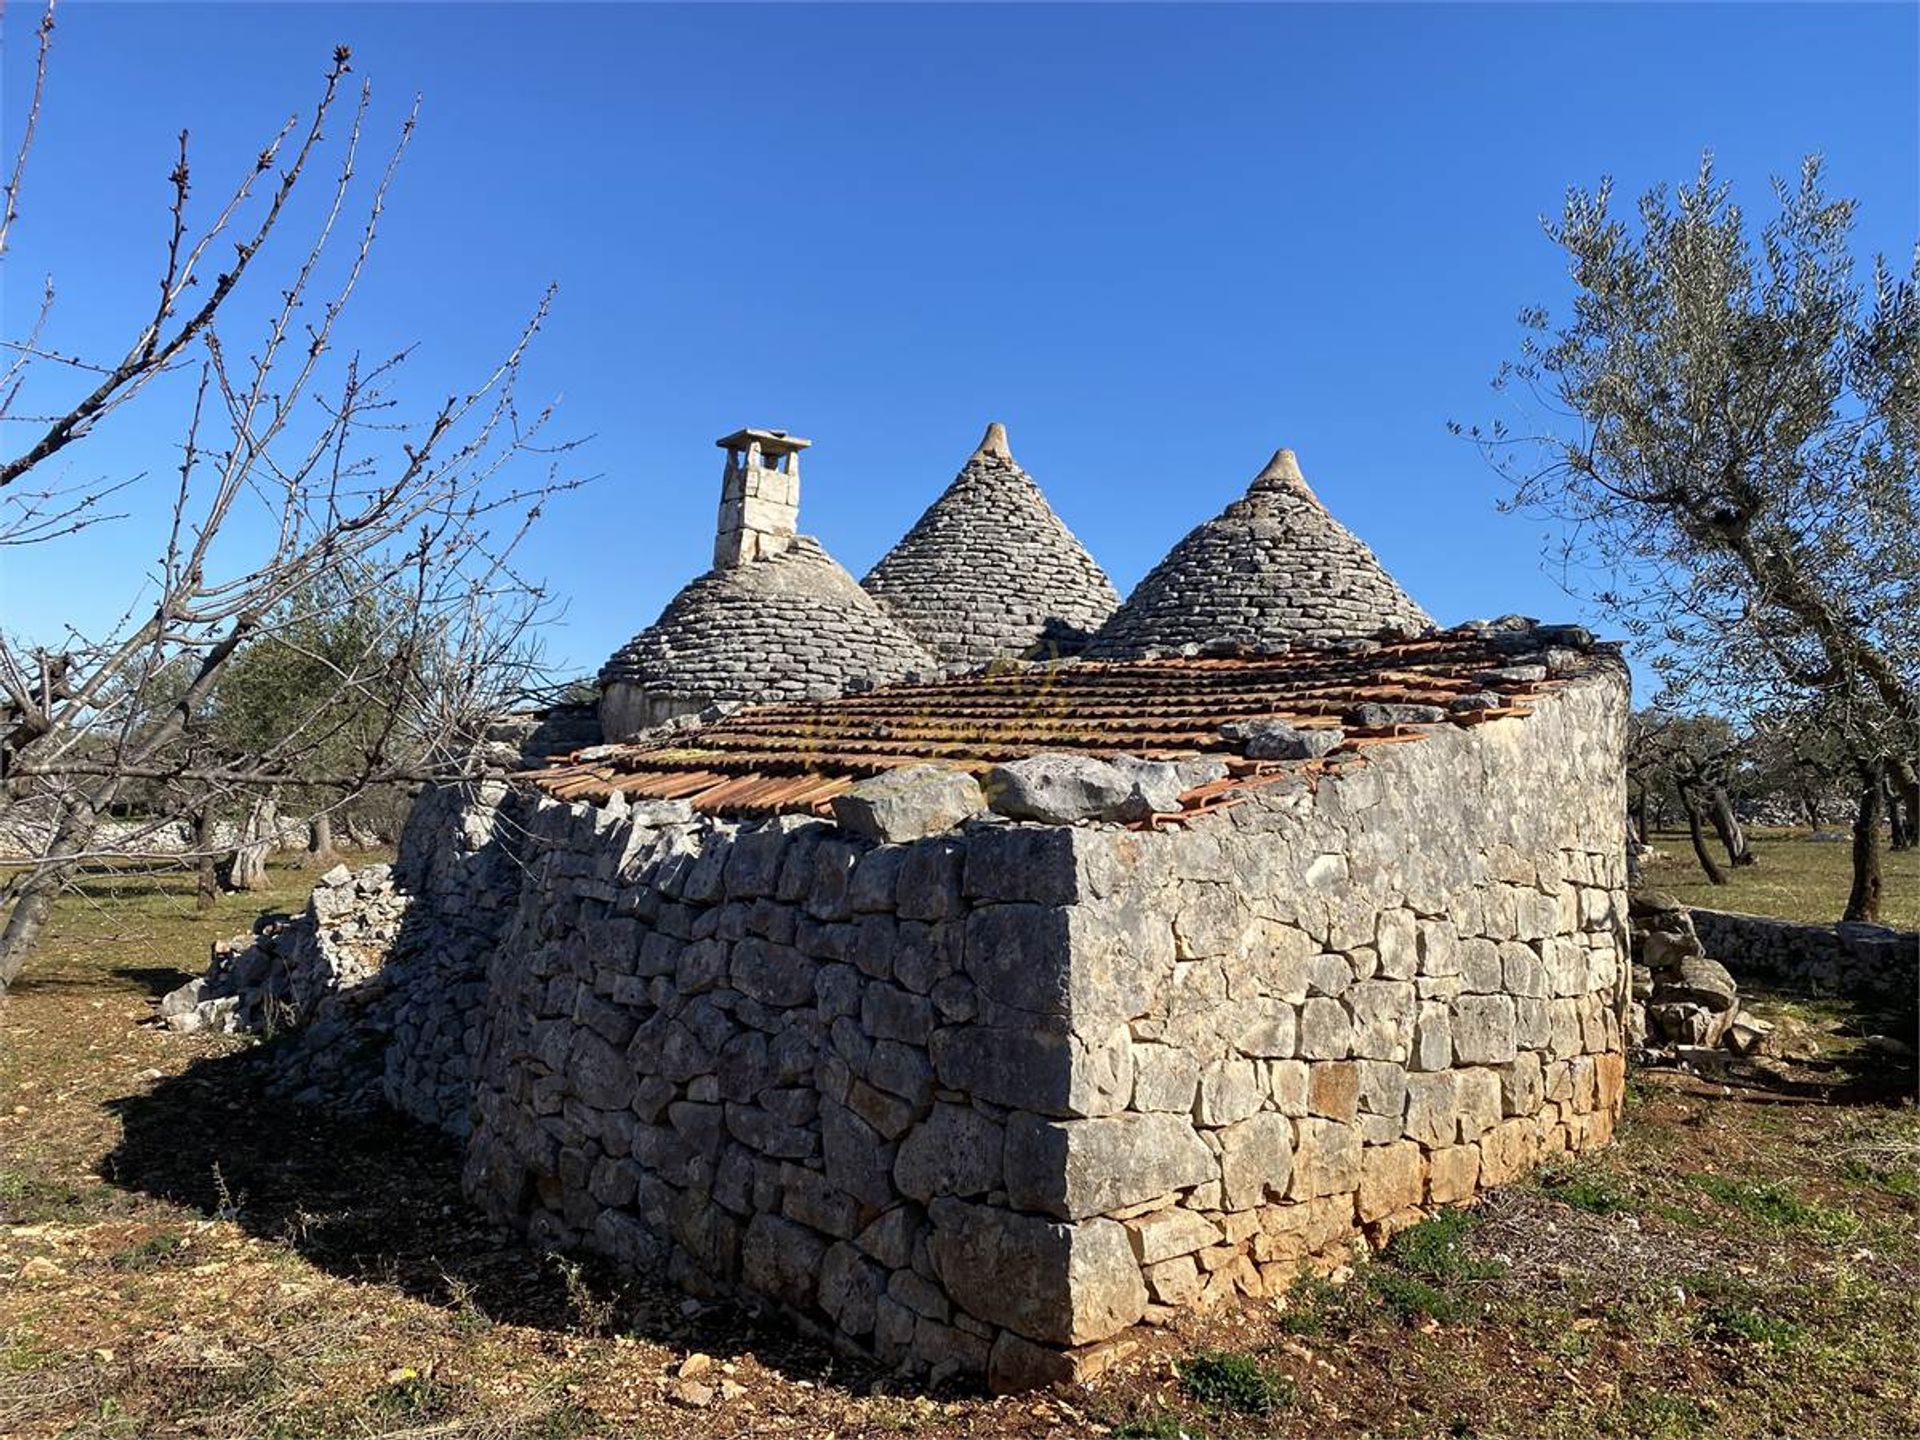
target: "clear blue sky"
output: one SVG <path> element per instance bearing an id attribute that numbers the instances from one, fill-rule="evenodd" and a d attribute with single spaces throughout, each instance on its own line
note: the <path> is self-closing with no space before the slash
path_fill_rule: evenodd
<path id="1" fill-rule="evenodd" d="M 1563 298 L 1565 276 L 1538 223 L 1570 186 L 1614 174 L 1623 193 L 1690 177 L 1705 146 L 1749 203 L 1811 150 L 1828 156 L 1832 188 L 1863 200 L 1862 248 L 1905 257 L 1920 230 L 1920 11 L 1913 5 L 1150 7 L 72 5 L 62 9 L 52 93 L 4 286 L 11 336 L 50 270 L 62 289 L 54 342 L 98 346 L 150 301 L 173 132 L 193 129 L 203 200 L 313 88 L 335 42 L 376 85 L 375 134 L 389 132 L 416 89 L 424 117 L 346 337 L 377 353 L 416 338 L 419 394 L 446 394 L 483 372 L 548 281 L 560 284 L 558 309 L 527 380 L 531 395 L 563 394 L 562 422 L 599 482 L 556 506 L 528 561 L 571 605 L 553 654 L 590 670 L 707 562 L 717 489 L 716 436 L 746 423 L 810 435 L 801 522 L 859 575 L 951 479 L 989 418 L 1007 421 L 1015 452 L 1124 591 L 1186 530 L 1237 495 L 1276 445 L 1293 445 L 1323 498 L 1443 622 L 1508 611 L 1575 617 L 1540 561 L 1541 524 L 1495 513 L 1499 484 L 1444 423 L 1500 414 L 1487 380 L 1516 347 L 1518 309 Z M 69 615 L 94 623 L 118 607 L 153 541 L 148 512 L 61 549 L 0 556 L 0 624 L 44 637 Z M 68 475 L 167 467 L 180 414 L 166 391 L 96 435 Z M 6 123 L 17 124 L 35 14 L 22 3 L 5 13 Z"/>

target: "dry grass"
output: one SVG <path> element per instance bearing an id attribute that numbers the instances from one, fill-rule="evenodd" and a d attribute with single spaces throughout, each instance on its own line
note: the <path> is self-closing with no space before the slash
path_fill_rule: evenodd
<path id="1" fill-rule="evenodd" d="M 1842 1036 L 1847 1016 L 1800 1005 L 1795 1033 L 1818 1032 L 1824 1053 L 1723 1087 L 1652 1075 L 1637 1079 L 1620 1144 L 1414 1236 L 1340 1285 L 1306 1285 L 1283 1307 L 1253 1304 L 1186 1318 L 1090 1391 L 1009 1399 L 898 1393 L 881 1377 L 726 1308 L 691 1305 L 665 1286 L 556 1263 L 479 1221 L 461 1202 L 453 1147 L 396 1119 L 363 1123 L 259 1100 L 259 1049 L 240 1041 L 169 1036 L 147 1024 L 151 997 L 201 964 L 207 940 L 242 927 L 262 896 L 203 919 L 167 884 L 68 905 L 0 1022 L 0 1435 L 301 1440 L 411 1436 L 500 1440 L 763 1436 L 1459 1436 L 1846 1437 L 1920 1432 L 1920 1132 L 1908 1077 L 1876 1074 Z M 705 1409 L 678 1408 L 667 1389 L 673 1370 L 697 1352 L 741 1390 Z M 278 903 L 297 902 L 307 877 L 280 871 Z"/>
<path id="2" fill-rule="evenodd" d="M 1757 863 L 1736 869 L 1724 865 L 1724 853 L 1716 847 L 1713 852 L 1728 878 L 1726 886 L 1712 886 L 1700 870 L 1685 832 L 1656 832 L 1652 842 L 1662 855 L 1649 872 L 1649 882 L 1690 904 L 1813 923 L 1832 923 L 1843 915 L 1851 884 L 1851 841 L 1813 841 L 1807 828 L 1754 828 L 1748 832 Z M 1883 922 L 1896 928 L 1920 930 L 1920 849 L 1885 853 L 1883 881 Z"/>

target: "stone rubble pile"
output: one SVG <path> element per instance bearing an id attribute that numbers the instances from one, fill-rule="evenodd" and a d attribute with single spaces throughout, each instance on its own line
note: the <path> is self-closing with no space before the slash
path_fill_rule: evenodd
<path id="1" fill-rule="evenodd" d="M 267 916 L 252 932 L 214 943 L 210 971 L 162 997 L 158 1011 L 166 1027 L 177 1032 L 272 1033 L 313 1023 L 327 999 L 365 983 L 383 965 L 408 909 L 408 897 L 395 886 L 390 865 L 374 864 L 355 872 L 341 864 L 321 876 L 301 916 Z"/>
<path id="2" fill-rule="evenodd" d="M 1629 1021 L 1629 1036 L 1645 1060 L 1669 1060 L 1693 1051 L 1727 1048 L 1743 1055 L 1764 1047 L 1772 1027 L 1742 1009 L 1736 982 L 1724 965 L 1708 957 L 1686 906 L 1664 892 L 1642 889 L 1629 894 L 1633 1008 Z"/>

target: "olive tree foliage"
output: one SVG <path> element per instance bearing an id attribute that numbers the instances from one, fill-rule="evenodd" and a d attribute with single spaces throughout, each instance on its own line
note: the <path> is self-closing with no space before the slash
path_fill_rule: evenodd
<path id="1" fill-rule="evenodd" d="M 474 380 L 407 414 L 398 383 L 412 351 L 366 357 L 346 343 L 342 323 L 373 250 L 419 107 L 402 120 L 385 154 L 368 163 L 370 88 L 351 83 L 351 53 L 342 46 L 324 69 L 314 101 L 266 139 L 252 163 L 202 203 L 185 133 L 154 152 L 160 171 L 151 305 L 127 317 L 125 347 L 99 356 L 59 348 L 57 288 L 49 279 L 38 312 L 0 339 L 0 547 L 64 546 L 77 574 L 89 569 L 87 545 L 121 504 L 163 513 L 145 572 L 95 575 L 93 586 L 121 584 L 116 622 L 89 629 L 77 617 L 57 642 L 0 634 L 0 809 L 31 810 L 32 853 L 0 880 L 0 990 L 17 975 L 58 891 L 86 864 L 141 849 L 138 833 L 101 844 L 106 821 L 137 806 L 154 833 L 264 795 L 298 793 L 322 808 L 367 788 L 457 775 L 469 764 L 470 740 L 529 680 L 532 632 L 546 597 L 515 568 L 515 550 L 551 495 L 576 483 L 557 469 L 567 446 L 544 441 L 550 408 L 523 409 L 514 396 L 524 357 L 547 315 L 550 293 L 502 335 L 500 355 Z M 97 474 L 85 442 L 135 404 L 178 436 L 170 461 L 149 474 Z M 36 125 L 49 92 L 50 10 L 0 210 L 0 256 L 24 213 Z M 270 718 L 244 699 L 273 691 L 276 677 L 274 671 L 303 694 Z"/>
<path id="2" fill-rule="evenodd" d="M 1920 253 L 1902 271 L 1880 259 L 1862 276 L 1852 253 L 1855 203 L 1825 193 L 1818 160 L 1807 160 L 1796 180 L 1775 182 L 1775 212 L 1755 231 L 1707 158 L 1691 185 L 1647 191 L 1630 217 L 1617 212 L 1611 184 L 1573 192 L 1546 234 L 1565 251 L 1574 290 L 1567 314 L 1529 309 L 1520 360 L 1503 367 L 1496 385 L 1521 402 L 1526 418 L 1467 432 L 1511 485 L 1509 507 L 1559 521 L 1556 559 L 1570 589 L 1599 604 L 1624 628 L 1661 680 L 1658 708 L 1744 717 L 1764 708 L 1798 709 L 1834 729 L 1864 798 L 1881 796 L 1889 775 L 1911 796 L 1920 737 L 1920 382 Z M 1877 902 L 1877 845 L 1861 848 L 1850 918 L 1872 918 Z"/>

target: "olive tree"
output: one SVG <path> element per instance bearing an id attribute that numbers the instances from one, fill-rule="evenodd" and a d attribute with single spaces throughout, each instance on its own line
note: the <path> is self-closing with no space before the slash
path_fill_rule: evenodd
<path id="1" fill-rule="evenodd" d="M 1524 418 L 1467 431 L 1511 485 L 1510 507 L 1561 521 L 1556 557 L 1574 588 L 1604 607 L 1638 644 L 1662 681 L 1660 708 L 1739 717 L 1780 705 L 1819 716 L 1845 750 L 1858 797 L 1855 882 L 1848 918 L 1877 915 L 1881 802 L 1889 781 L 1912 797 L 1920 742 L 1920 324 L 1920 255 L 1902 269 L 1878 259 L 1863 276 L 1852 251 L 1856 204 L 1824 192 L 1818 160 L 1807 160 L 1795 182 L 1776 181 L 1774 213 L 1754 227 L 1706 159 L 1691 185 L 1648 190 L 1630 216 L 1617 213 L 1611 184 L 1570 192 L 1561 216 L 1545 229 L 1567 258 L 1573 293 L 1565 314 L 1530 308 L 1520 358 L 1502 369 L 1496 385 L 1519 402 Z"/>

